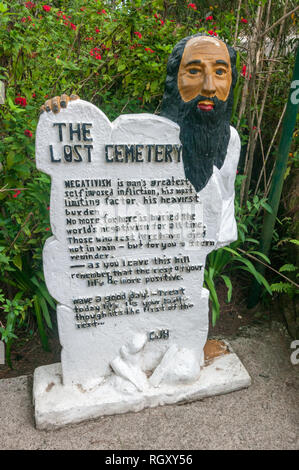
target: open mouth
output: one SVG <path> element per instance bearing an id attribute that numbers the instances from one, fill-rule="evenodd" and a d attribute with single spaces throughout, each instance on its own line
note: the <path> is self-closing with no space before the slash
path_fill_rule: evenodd
<path id="1" fill-rule="evenodd" d="M 213 110 L 214 106 L 214 103 L 212 101 L 206 100 L 208 101 L 200 101 L 197 106 L 200 109 L 204 111 L 208 111 Z"/>

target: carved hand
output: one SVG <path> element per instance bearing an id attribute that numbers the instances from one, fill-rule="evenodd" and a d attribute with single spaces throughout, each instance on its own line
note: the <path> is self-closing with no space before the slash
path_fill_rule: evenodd
<path id="1" fill-rule="evenodd" d="M 78 95 L 71 95 L 69 96 L 65 94 L 60 95 L 62 96 L 57 96 L 53 98 L 46 101 L 44 105 L 41 106 L 40 111 L 42 114 L 44 111 L 48 112 L 53 111 L 51 112 L 57 113 L 59 112 L 61 108 L 66 108 L 68 104 L 69 101 L 80 99 Z"/>

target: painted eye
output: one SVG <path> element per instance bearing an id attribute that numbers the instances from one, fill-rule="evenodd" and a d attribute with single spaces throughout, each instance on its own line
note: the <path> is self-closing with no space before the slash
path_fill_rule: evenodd
<path id="1" fill-rule="evenodd" d="M 199 70 L 197 69 L 189 69 L 189 73 L 193 75 L 197 74 L 198 72 L 199 74 Z"/>
<path id="2" fill-rule="evenodd" d="M 217 75 L 221 75 L 225 74 L 225 71 L 222 69 L 217 69 L 216 72 Z"/>

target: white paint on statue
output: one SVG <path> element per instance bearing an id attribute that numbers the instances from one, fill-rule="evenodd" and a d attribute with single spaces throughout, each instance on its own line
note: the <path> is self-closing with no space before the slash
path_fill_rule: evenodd
<path id="1" fill-rule="evenodd" d="M 188 387 L 197 383 L 203 362 L 203 351 L 208 331 L 208 291 L 202 287 L 206 256 L 211 250 L 235 240 L 237 235 L 234 213 L 234 182 L 240 150 L 239 136 L 232 127 L 226 161 L 220 171 L 216 168 L 206 187 L 198 195 L 185 177 L 179 138 L 179 127 L 170 120 L 150 114 L 123 115 L 111 123 L 103 113 L 92 104 L 80 100 L 69 103 L 68 108 L 57 114 L 43 113 L 37 127 L 36 146 L 37 167 L 52 177 L 50 212 L 52 235 L 46 242 L 43 254 L 45 279 L 50 293 L 58 302 L 57 313 L 60 340 L 62 347 L 61 361 L 63 386 L 58 387 L 57 399 L 79 386 L 81 390 L 97 390 L 97 417 L 110 396 L 113 403 L 109 409 L 111 413 L 141 409 L 146 406 L 178 401 L 189 394 Z M 40 384 L 45 382 L 44 372 L 37 370 L 34 390 L 37 424 L 56 419 L 46 405 L 45 392 Z M 76 408 L 70 422 L 76 422 L 81 419 Z M 83 418 L 91 417 L 88 405 Z M 65 407 L 65 415 L 69 414 L 70 401 Z M 61 413 L 57 423 L 65 422 Z"/>

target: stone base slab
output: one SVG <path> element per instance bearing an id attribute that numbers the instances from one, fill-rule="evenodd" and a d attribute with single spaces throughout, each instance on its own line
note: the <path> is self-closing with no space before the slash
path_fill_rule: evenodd
<path id="1" fill-rule="evenodd" d="M 36 369 L 34 374 L 33 397 L 35 409 L 35 420 L 37 429 L 48 430 L 76 423 L 106 415 L 119 414 L 129 412 L 138 412 L 145 408 L 190 401 L 227 393 L 248 387 L 251 383 L 251 378 L 241 362 L 235 353 L 231 352 L 214 359 L 202 368 L 200 377 L 194 384 L 177 386 L 163 385 L 156 387 L 149 387 L 147 391 L 140 392 L 129 382 L 113 375 L 105 379 L 101 384 L 97 384 L 87 390 L 80 385 L 62 386 L 62 372 L 60 363 L 40 367 Z"/>

